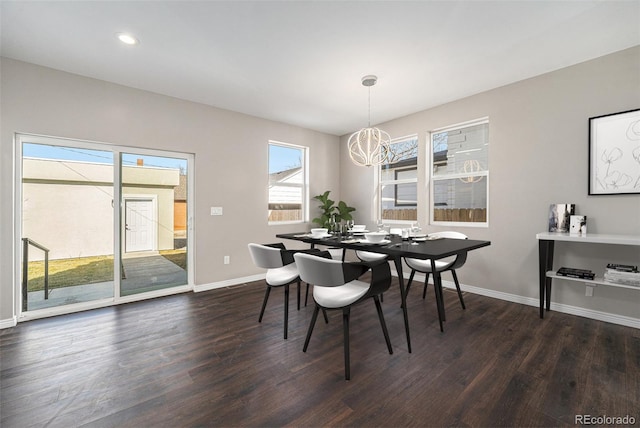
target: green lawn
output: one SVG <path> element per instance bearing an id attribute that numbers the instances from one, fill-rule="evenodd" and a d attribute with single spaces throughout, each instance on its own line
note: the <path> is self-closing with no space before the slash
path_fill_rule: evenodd
<path id="1" fill-rule="evenodd" d="M 49 261 L 49 289 L 100 282 L 104 282 L 113 280 L 113 256 L 95 256 L 89 257 L 62 259 Z M 44 261 L 30 261 L 28 269 L 28 292 L 44 290 Z M 161 255 L 182 268 L 186 269 L 186 250 L 168 250 L 166 251 L 159 251 Z"/>

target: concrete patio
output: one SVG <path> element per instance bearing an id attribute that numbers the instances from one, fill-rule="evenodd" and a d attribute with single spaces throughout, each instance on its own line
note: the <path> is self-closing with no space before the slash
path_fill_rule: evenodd
<path id="1" fill-rule="evenodd" d="M 121 295 L 125 296 L 135 294 L 187 284 L 187 272 L 172 262 L 157 254 L 132 256 L 121 259 L 125 276 L 121 281 Z M 60 288 L 49 289 L 49 298 L 44 300 L 44 291 L 28 292 L 28 311 L 113 297 L 113 281 L 108 281 Z"/>

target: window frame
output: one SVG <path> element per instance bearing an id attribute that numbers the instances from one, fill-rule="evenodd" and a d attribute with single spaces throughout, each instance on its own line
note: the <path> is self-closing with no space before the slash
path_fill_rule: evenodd
<path id="1" fill-rule="evenodd" d="M 279 186 L 286 187 L 294 187 L 302 189 L 301 202 L 301 220 L 284 220 L 280 221 L 269 220 L 270 203 L 269 196 L 270 185 L 269 184 L 269 177 L 270 173 L 267 174 L 267 221 L 268 225 L 280 225 L 305 223 L 309 221 L 309 147 L 295 144 L 287 143 L 275 140 L 268 140 L 267 151 L 267 169 L 269 170 L 271 159 L 270 149 L 272 145 L 291 149 L 302 150 L 302 164 L 303 184 L 289 183 L 280 183 Z"/>
<path id="2" fill-rule="evenodd" d="M 417 184 L 417 163 L 416 166 L 408 167 L 402 167 L 394 170 L 394 175 L 395 179 L 394 181 L 395 193 L 394 197 L 395 199 L 394 206 L 401 207 L 410 207 L 415 205 L 417 209 L 417 200 L 415 204 L 411 204 L 403 203 L 398 201 L 398 186 L 405 184 L 409 184 L 415 181 Z M 405 172 L 408 171 L 416 171 L 416 179 L 406 179 L 398 178 L 398 172 Z M 415 180 L 408 183 L 404 183 L 403 180 Z M 416 200 L 417 198 L 417 187 L 416 189 Z"/>
<path id="3" fill-rule="evenodd" d="M 419 149 L 420 143 L 418 133 L 391 139 L 391 145 L 405 141 L 415 139 L 416 141 L 416 162 L 415 166 L 410 165 L 398 167 L 400 168 L 394 171 L 394 180 L 383 180 L 383 166 L 389 164 L 383 164 L 378 166 L 376 171 L 377 191 L 377 220 L 382 220 L 383 224 L 411 224 L 418 221 L 418 209 L 419 205 L 418 200 Z M 397 187 L 402 184 L 416 184 L 416 220 L 410 220 L 383 219 L 383 201 L 382 195 L 384 186 L 394 186 L 394 197 L 397 202 Z M 397 171 L 408 171 L 410 170 L 416 170 L 416 174 L 415 178 L 403 179 L 397 179 Z M 399 204 L 394 202 L 394 206 L 405 207 L 414 206 L 409 204 Z"/>
<path id="4" fill-rule="evenodd" d="M 489 161 L 488 152 L 490 143 L 488 138 L 486 143 L 487 147 L 487 164 L 484 170 L 470 173 L 468 172 L 445 174 L 434 177 L 434 156 L 433 147 L 434 143 L 433 138 L 436 134 L 458 130 L 474 126 L 486 124 L 489 129 L 489 117 L 481 118 L 448 126 L 430 131 L 427 136 L 428 166 L 427 179 L 429 183 L 429 221 L 430 225 L 456 227 L 474 227 L 489 228 L 489 222 L 490 204 Z M 435 221 L 434 211 L 436 207 L 435 202 L 435 182 L 448 180 L 465 178 L 466 177 L 484 177 L 486 180 L 486 214 L 484 222 Z"/>

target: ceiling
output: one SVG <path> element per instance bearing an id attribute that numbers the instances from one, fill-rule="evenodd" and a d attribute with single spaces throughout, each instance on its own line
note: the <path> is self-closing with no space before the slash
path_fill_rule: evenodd
<path id="1" fill-rule="evenodd" d="M 368 90 L 360 84 L 362 76 L 377 74 L 379 83 L 371 88 L 371 123 L 379 123 L 640 44 L 640 0 L 626 1 L 321 1 L 0 1 L 1 55 L 86 76 L 337 135 L 347 134 L 367 124 Z M 137 46 L 125 46 L 114 37 L 117 32 L 131 32 L 141 41 Z"/>

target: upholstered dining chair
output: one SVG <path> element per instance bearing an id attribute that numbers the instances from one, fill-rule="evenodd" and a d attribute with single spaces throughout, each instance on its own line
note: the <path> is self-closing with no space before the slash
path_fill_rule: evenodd
<path id="1" fill-rule="evenodd" d="M 263 317 L 269 296 L 272 288 L 279 287 L 284 287 L 284 339 L 287 339 L 288 333 L 289 285 L 293 283 L 298 283 L 297 305 L 297 309 L 300 310 L 300 277 L 293 256 L 294 253 L 301 250 L 287 250 L 282 243 L 268 244 L 263 244 L 249 243 L 248 247 L 253 261 L 256 266 L 267 270 L 266 277 L 267 288 L 266 289 L 262 306 L 259 317 L 259 322 L 261 322 Z M 317 250 L 305 250 L 316 253 L 320 252 Z"/>
<path id="2" fill-rule="evenodd" d="M 407 284 L 406 293 L 408 294 L 410 288 L 416 272 L 420 272 L 426 275 L 424 284 L 423 295 L 423 300 L 426 296 L 426 292 L 430 273 L 434 275 L 435 281 L 435 273 L 439 275 L 443 272 L 447 271 L 451 271 L 462 308 L 466 309 L 456 272 L 457 269 L 463 266 L 466 261 L 467 255 L 465 251 L 454 258 L 435 261 L 436 273 L 432 272 L 431 259 L 423 259 L 405 258 L 405 262 L 411 269 L 411 273 Z M 434 237 L 458 239 L 467 239 L 466 235 L 462 233 L 454 231 L 443 231 L 429 234 L 429 237 Z M 439 290 L 434 286 L 436 297 L 442 303 L 443 296 Z"/>
<path id="3" fill-rule="evenodd" d="M 370 298 L 374 301 L 387 346 L 389 354 L 393 352 L 379 298 L 382 293 L 388 289 L 391 283 L 391 275 L 389 265 L 385 260 L 373 263 L 347 262 L 323 258 L 308 254 L 296 253 L 294 257 L 300 273 L 300 278 L 307 283 L 314 284 L 313 295 L 315 306 L 302 352 L 307 351 L 311 336 L 320 310 L 341 310 L 343 315 L 345 379 L 350 380 L 350 361 L 349 328 L 350 311 L 352 306 Z M 365 282 L 358 279 L 371 268 L 371 282 Z"/>
<path id="4" fill-rule="evenodd" d="M 335 248 L 331 247 L 324 250 L 329 253 L 330 257 L 335 260 L 340 260 L 344 261 L 345 257 L 345 250 L 341 248 Z M 304 305 L 306 307 L 308 303 L 309 287 L 309 283 L 307 283 L 306 288 Z M 325 319 L 328 323 L 328 321 L 327 317 L 325 312 Z"/>

